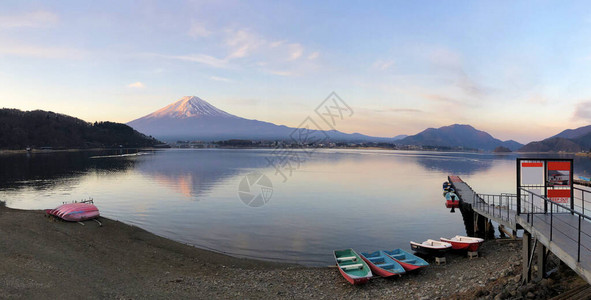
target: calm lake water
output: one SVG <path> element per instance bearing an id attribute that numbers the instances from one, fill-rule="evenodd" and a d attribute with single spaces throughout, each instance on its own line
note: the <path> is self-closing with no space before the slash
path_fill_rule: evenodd
<path id="1" fill-rule="evenodd" d="M 199 150 L 164 150 L 141 156 L 121 158 L 89 158 L 100 153 L 85 152 L 5 155 L 0 156 L 0 198 L 8 207 L 24 209 L 40 209 L 56 207 L 63 202 L 93 197 L 103 216 L 141 227 L 153 233 L 185 243 L 237 256 L 314 265 L 332 265 L 332 249 L 351 247 L 359 251 L 400 248 L 409 250 L 409 242 L 465 234 L 465 227 L 460 212 L 452 213 L 444 207 L 441 185 L 449 173 L 459 175 L 479 193 L 515 192 L 515 155 L 367 150 L 318 150 L 285 180 L 268 165 L 267 158 L 273 158 L 272 150 L 243 150 L 203 149 Z M 272 182 L 272 196 L 266 206 L 248 207 L 238 196 L 239 185 L 246 175 L 255 171 L 265 174 Z M 591 159 L 575 157 L 575 175 L 590 175 Z"/>

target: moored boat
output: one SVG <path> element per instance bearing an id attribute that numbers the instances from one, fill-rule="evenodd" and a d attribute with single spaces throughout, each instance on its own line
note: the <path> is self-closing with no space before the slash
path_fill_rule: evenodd
<path id="1" fill-rule="evenodd" d="M 54 209 L 49 209 L 45 210 L 47 214 L 60 218 L 66 221 L 71 221 L 78 222 L 98 218 L 100 215 L 98 208 L 90 201 L 83 201 L 85 202 L 69 203 L 61 205 Z"/>
<path id="2" fill-rule="evenodd" d="M 405 269 L 401 265 L 400 263 L 393 259 L 389 256 L 383 251 L 377 251 L 370 253 L 361 253 L 361 258 L 367 263 L 371 270 L 373 274 L 376 274 L 382 277 L 388 277 L 396 275 L 401 275 L 405 273 Z"/>
<path id="3" fill-rule="evenodd" d="M 446 200 L 445 207 L 448 208 L 458 208 L 459 206 L 459 201 L 456 201 Z"/>
<path id="4" fill-rule="evenodd" d="M 452 188 L 448 190 L 444 190 L 442 194 L 444 197 L 448 194 L 451 193 L 455 193 L 455 190 Z"/>
<path id="5" fill-rule="evenodd" d="M 452 245 L 452 249 L 459 250 L 465 250 L 473 252 L 477 251 L 480 246 L 484 241 L 484 239 L 480 238 L 469 237 L 456 235 L 456 236 L 449 239 L 441 237 L 440 240 L 443 242 L 449 243 Z"/>
<path id="6" fill-rule="evenodd" d="M 445 196 L 446 200 L 449 201 L 455 202 L 459 202 L 459 197 L 453 192 L 448 192 L 450 193 L 446 193 Z"/>
<path id="7" fill-rule="evenodd" d="M 396 261 L 408 272 L 421 268 L 425 267 L 430 264 L 423 259 L 398 248 L 391 251 L 386 251 L 388 250 L 382 251 Z"/>
<path id="8" fill-rule="evenodd" d="M 591 178 L 582 176 L 578 176 L 580 180 L 587 181 L 591 181 Z"/>
<path id="9" fill-rule="evenodd" d="M 446 242 L 437 241 L 430 239 L 421 243 L 410 241 L 411 249 L 414 251 L 425 255 L 437 257 L 443 257 L 451 249 L 452 245 Z"/>
<path id="10" fill-rule="evenodd" d="M 334 250 L 334 257 L 340 272 L 343 277 L 349 282 L 354 285 L 366 283 L 373 275 L 369 267 L 365 262 L 353 249 L 346 249 L 342 250 Z"/>

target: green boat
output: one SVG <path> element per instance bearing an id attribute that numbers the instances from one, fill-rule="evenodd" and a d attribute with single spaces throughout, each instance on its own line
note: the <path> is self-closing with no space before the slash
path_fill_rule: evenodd
<path id="1" fill-rule="evenodd" d="M 352 284 L 356 285 L 365 283 L 373 276 L 371 271 L 369 267 L 361 257 L 352 249 L 346 249 L 342 250 L 334 250 L 334 257 L 340 272 L 344 278 Z"/>

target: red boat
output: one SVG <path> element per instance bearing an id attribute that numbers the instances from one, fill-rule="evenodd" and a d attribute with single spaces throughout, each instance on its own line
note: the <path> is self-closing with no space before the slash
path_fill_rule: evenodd
<path id="1" fill-rule="evenodd" d="M 100 216 L 98 208 L 90 201 L 82 201 L 84 202 L 70 203 L 64 204 L 54 209 L 49 209 L 45 210 L 47 214 L 60 218 L 67 221 L 71 221 L 78 222 L 82 221 L 96 218 Z"/>
<path id="2" fill-rule="evenodd" d="M 454 200 L 446 200 L 446 203 L 445 204 L 446 208 L 458 208 L 459 206 L 459 202 L 458 200 L 452 201 Z"/>
<path id="3" fill-rule="evenodd" d="M 450 239 L 444 238 L 440 238 L 441 241 L 452 244 L 452 249 L 457 250 L 465 250 L 473 252 L 477 251 L 480 246 L 484 241 L 484 239 L 471 237 L 461 236 L 457 235 Z"/>

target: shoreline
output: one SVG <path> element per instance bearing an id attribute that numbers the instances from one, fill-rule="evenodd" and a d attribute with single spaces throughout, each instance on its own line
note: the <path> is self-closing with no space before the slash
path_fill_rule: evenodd
<path id="1" fill-rule="evenodd" d="M 519 281 L 521 264 L 520 257 L 521 241 L 495 240 L 484 242 L 480 257 L 470 260 L 461 254 L 453 253 L 448 256 L 448 264 L 432 265 L 416 273 L 406 274 L 399 278 L 374 278 L 364 286 L 352 286 L 343 279 L 335 267 L 308 267 L 300 265 L 232 257 L 227 255 L 190 246 L 157 236 L 137 227 L 101 217 L 102 228 L 95 222 L 87 221 L 84 226 L 77 223 L 50 221 L 41 210 L 22 210 L 0 207 L 0 298 L 149 298 L 240 298 L 259 299 L 264 297 L 301 299 L 314 297 L 324 299 L 362 298 L 469 299 L 476 297 L 489 297 L 509 291 L 499 290 L 499 285 L 510 286 L 513 281 Z M 529 285 L 519 294 L 540 293 L 549 285 L 547 281 L 536 285 Z M 545 296 L 554 294 L 548 287 Z M 520 290 L 515 286 L 515 294 Z"/>
<path id="2" fill-rule="evenodd" d="M 62 153 L 73 152 L 96 151 L 103 151 L 116 150 L 118 151 L 132 149 L 139 151 L 154 151 L 158 150 L 167 149 L 167 148 L 142 147 L 141 147 L 136 148 L 84 148 L 62 149 L 32 149 L 28 151 L 24 149 L 15 150 L 7 149 L 0 149 L 0 155 L 9 154 L 24 154 L 29 153 L 33 154 L 46 153 Z"/>
<path id="3" fill-rule="evenodd" d="M 242 149 L 246 150 L 263 149 L 273 150 L 276 148 L 270 147 L 242 147 L 222 146 L 224 147 L 202 148 L 189 148 L 163 147 L 147 147 L 115 148 L 83 148 L 61 149 L 32 149 L 28 151 L 24 149 L 15 150 L 11 149 L 0 149 L 0 155 L 33 153 L 37 154 L 44 153 L 59 153 L 72 152 L 95 151 L 101 151 L 129 149 L 133 149 L 139 151 L 155 151 L 171 149 L 190 150 L 217 149 L 234 149 L 238 150 Z M 525 155 L 542 154 L 571 155 L 583 157 L 591 157 L 591 153 L 581 152 L 521 152 L 517 151 L 505 152 L 483 151 L 476 151 L 452 149 L 446 150 L 420 149 L 397 149 L 385 147 L 336 147 L 332 148 L 328 147 L 320 147 L 316 148 L 312 147 L 311 149 L 330 150 L 370 150 L 393 151 L 419 151 L 430 152 L 453 153 L 476 153 L 500 155 L 512 155 L 510 154 Z M 296 148 L 286 148 L 296 150 Z"/>

